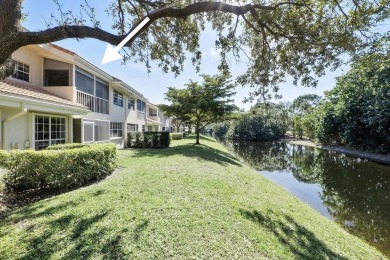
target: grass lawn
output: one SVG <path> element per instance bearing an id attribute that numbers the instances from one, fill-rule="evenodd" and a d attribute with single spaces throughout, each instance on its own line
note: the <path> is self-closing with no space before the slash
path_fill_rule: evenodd
<path id="1" fill-rule="evenodd" d="M 373 248 L 348 233 L 282 189 L 262 177 L 230 155 L 225 148 L 211 139 L 202 138 L 200 146 L 193 145 L 194 139 L 173 141 L 173 147 L 163 150 L 119 150 L 119 171 L 99 183 L 40 201 L 19 209 L 8 212 L 0 218 L 0 259 L 7 259 L 92 258 L 119 259 L 164 259 L 168 258 L 183 259 L 259 259 L 264 258 L 295 259 L 380 259 L 384 257 Z"/>

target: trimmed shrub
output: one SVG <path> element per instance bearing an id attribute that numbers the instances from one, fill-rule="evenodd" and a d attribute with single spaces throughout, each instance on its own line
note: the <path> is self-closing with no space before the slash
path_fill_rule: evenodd
<path id="1" fill-rule="evenodd" d="M 171 133 L 172 139 L 175 140 L 182 140 L 183 138 L 183 133 Z"/>
<path id="2" fill-rule="evenodd" d="M 90 145 L 91 144 L 83 143 L 68 143 L 64 144 L 59 144 L 48 146 L 50 147 L 45 148 L 45 150 L 62 150 L 71 149 L 82 148 Z"/>
<path id="3" fill-rule="evenodd" d="M 22 190 L 46 188 L 53 189 L 66 189 L 81 186 L 89 182 L 101 179 L 110 174 L 114 169 L 116 165 L 116 148 L 115 144 L 90 144 L 80 148 L 36 151 L 32 150 L 19 151 L 17 150 L 10 152 L 9 162 L 7 166 L 8 171 L 4 177 L 4 183 L 7 189 Z"/>
<path id="4" fill-rule="evenodd" d="M 5 168 L 6 168 L 10 155 L 9 152 L 2 150 L 0 150 L 0 167 Z"/>
<path id="5" fill-rule="evenodd" d="M 134 146 L 130 146 L 136 148 L 142 148 L 143 137 L 141 141 L 142 133 L 143 132 L 136 132 L 135 135 L 135 141 Z"/>
<path id="6" fill-rule="evenodd" d="M 169 147 L 170 143 L 170 139 L 169 132 L 128 132 L 127 134 L 126 147 L 129 148 L 149 148 L 158 149 L 165 148 Z M 134 137 L 135 135 L 135 140 L 133 143 Z"/>
<path id="7" fill-rule="evenodd" d="M 168 132 L 160 132 L 162 133 L 160 137 L 160 141 L 162 145 L 162 148 L 169 147 L 169 146 L 171 142 L 170 133 Z"/>
<path id="8" fill-rule="evenodd" d="M 132 147 L 133 141 L 135 138 L 134 134 L 132 132 L 128 132 L 127 135 L 126 143 L 126 147 Z"/>

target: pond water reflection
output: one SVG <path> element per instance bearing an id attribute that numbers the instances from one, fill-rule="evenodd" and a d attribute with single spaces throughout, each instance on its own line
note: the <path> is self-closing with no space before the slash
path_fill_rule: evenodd
<path id="1" fill-rule="evenodd" d="M 313 207 L 323 215 L 342 225 L 347 231 L 365 240 L 390 257 L 390 167 L 367 161 L 350 157 L 337 153 L 314 148 L 277 142 L 265 142 L 259 143 L 243 142 L 225 143 L 228 149 L 265 177 L 283 187 L 301 200 Z"/>

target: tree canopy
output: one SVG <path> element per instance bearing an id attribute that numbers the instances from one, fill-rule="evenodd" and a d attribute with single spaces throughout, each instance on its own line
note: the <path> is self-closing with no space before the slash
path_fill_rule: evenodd
<path id="1" fill-rule="evenodd" d="M 321 99 L 321 97 L 315 94 L 305 94 L 307 95 L 302 95 L 296 98 L 292 103 L 291 107 L 293 111 L 294 114 L 304 114 L 307 112 L 308 112 L 318 105 Z"/>
<path id="2" fill-rule="evenodd" d="M 170 87 L 165 95 L 167 101 L 171 102 L 171 105 L 160 105 L 160 109 L 165 113 L 180 117 L 184 116 L 189 118 L 188 122 L 195 126 L 195 130 L 197 137 L 196 144 L 199 144 L 199 135 L 201 130 L 207 125 L 227 119 L 230 113 L 238 109 L 233 103 L 232 96 L 236 93 L 232 91 L 235 87 L 228 79 L 226 75 L 218 75 L 214 76 L 206 75 L 202 75 L 204 81 L 200 84 L 191 80 L 184 89 L 178 89 Z"/>
<path id="3" fill-rule="evenodd" d="M 388 39 L 388 30 L 381 33 L 371 30 L 388 19 L 390 2 L 382 0 L 293 0 L 289 1 L 279 0 L 254 0 L 250 3 L 246 0 L 229 0 L 209 1 L 187 0 L 112 0 L 107 8 L 113 22 L 111 31 L 102 30 L 100 20 L 96 16 L 91 2 L 84 5 L 81 10 L 88 19 L 78 16 L 74 13 L 61 9 L 61 0 L 54 0 L 61 10 L 60 15 L 54 18 L 47 28 L 40 31 L 26 31 L 21 27 L 23 0 L 0 0 L 0 80 L 13 73 L 13 64 L 10 58 L 11 54 L 20 47 L 31 44 L 41 44 L 69 38 L 93 38 L 116 45 L 139 23 L 146 17 L 151 18 L 148 23 L 125 47 L 125 60 L 144 62 L 149 68 L 151 60 L 156 60 L 163 71 L 177 74 L 183 71 L 188 52 L 193 65 L 199 68 L 202 56 L 199 47 L 199 36 L 209 21 L 218 38 L 216 48 L 220 50 L 221 58 L 219 69 L 225 72 L 230 69 L 232 59 L 247 63 L 247 71 L 237 78 L 237 83 L 253 87 L 253 91 L 249 99 L 260 96 L 266 98 L 274 91 L 278 90 L 278 84 L 290 74 L 296 85 L 299 81 L 302 86 L 316 86 L 318 77 L 324 74 L 327 68 L 334 69 L 341 65 L 342 61 L 340 55 L 347 53 L 353 57 L 365 51 L 385 49 L 389 46 L 383 43 Z"/>

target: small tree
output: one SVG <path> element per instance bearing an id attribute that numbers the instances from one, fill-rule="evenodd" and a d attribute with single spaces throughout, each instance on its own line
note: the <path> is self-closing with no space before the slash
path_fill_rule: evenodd
<path id="1" fill-rule="evenodd" d="M 199 139 L 200 131 L 206 126 L 212 123 L 222 121 L 230 116 L 231 112 L 237 110 L 236 105 L 232 104 L 233 100 L 231 98 L 235 93 L 233 90 L 235 86 L 231 84 L 226 75 L 218 75 L 214 76 L 206 75 L 202 75 L 203 79 L 203 83 L 201 84 L 191 81 L 187 84 L 185 89 L 178 89 L 171 87 L 169 88 L 165 99 L 171 102 L 171 105 L 161 105 L 160 108 L 164 113 L 172 115 L 176 117 L 186 117 L 190 119 L 187 121 L 195 127 L 196 139 L 196 144 L 200 144 Z"/>

